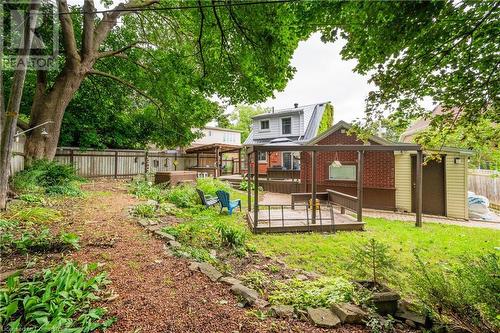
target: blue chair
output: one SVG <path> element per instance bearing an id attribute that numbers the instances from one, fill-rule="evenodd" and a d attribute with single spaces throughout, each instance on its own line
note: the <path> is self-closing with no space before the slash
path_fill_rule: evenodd
<path id="1" fill-rule="evenodd" d="M 237 199 L 238 200 L 230 200 L 230 197 L 228 192 L 220 190 L 216 191 L 217 196 L 221 205 L 221 212 L 220 210 L 221 214 L 224 207 L 228 208 L 229 215 L 232 215 L 232 211 L 237 207 L 239 207 L 241 212 L 241 200 Z"/>

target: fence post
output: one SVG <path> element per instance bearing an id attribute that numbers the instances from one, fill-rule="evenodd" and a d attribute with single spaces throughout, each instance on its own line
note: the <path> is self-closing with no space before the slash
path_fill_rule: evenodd
<path id="1" fill-rule="evenodd" d="M 73 168 L 74 166 L 74 150 L 72 149 L 70 149 L 70 163 Z"/>
<path id="2" fill-rule="evenodd" d="M 145 175 L 148 173 L 149 169 L 148 155 L 148 151 L 146 149 L 145 154 L 145 164 L 144 171 Z"/>
<path id="3" fill-rule="evenodd" d="M 114 168 L 114 178 L 117 179 L 118 175 L 118 152 L 116 149 L 115 153 Z"/>

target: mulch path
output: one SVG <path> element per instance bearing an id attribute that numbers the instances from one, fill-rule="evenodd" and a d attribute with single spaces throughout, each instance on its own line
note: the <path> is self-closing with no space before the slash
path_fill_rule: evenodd
<path id="1" fill-rule="evenodd" d="M 368 332 L 365 328 L 357 326 L 344 326 L 338 329 L 326 330 L 314 327 L 308 323 L 295 320 L 278 320 L 270 318 L 262 320 L 248 313 L 250 309 L 238 308 L 236 298 L 231 294 L 228 287 L 218 283 L 213 283 L 200 273 L 189 271 L 187 261 L 167 255 L 164 250 L 164 243 L 152 237 L 127 216 L 125 209 L 139 201 L 126 193 L 125 184 L 121 182 L 101 181 L 86 185 L 86 190 L 94 193 L 84 200 L 72 207 L 66 207 L 66 217 L 70 219 L 75 231 L 80 234 L 82 249 L 71 254 L 70 258 L 82 263 L 95 262 L 103 263 L 112 283 L 107 287 L 119 296 L 116 299 L 102 304 L 117 321 L 108 331 L 120 333 L 133 332 L 141 333 L 160 332 L 243 332 Z"/>

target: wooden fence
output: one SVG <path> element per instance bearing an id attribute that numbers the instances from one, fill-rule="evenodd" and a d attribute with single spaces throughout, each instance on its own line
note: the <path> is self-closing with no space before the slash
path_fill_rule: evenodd
<path id="1" fill-rule="evenodd" d="M 484 196 L 488 198 L 493 206 L 500 207 L 500 172 L 495 170 L 470 169 L 468 176 L 468 189 L 476 194 Z"/>
<path id="2" fill-rule="evenodd" d="M 117 149 L 95 150 L 81 150 L 78 148 L 72 148 L 65 147 L 58 148 L 55 159 L 61 163 L 74 165 L 77 170 L 79 175 L 90 178 L 95 177 L 111 177 L 115 178 L 124 177 L 128 177 L 144 173 L 152 173 L 164 171 L 185 170 L 196 165 L 196 157 L 192 155 L 182 154 L 171 152 L 139 150 L 123 150 Z M 213 156 L 206 155 L 200 155 L 200 162 L 204 164 L 213 164 L 215 160 Z"/>

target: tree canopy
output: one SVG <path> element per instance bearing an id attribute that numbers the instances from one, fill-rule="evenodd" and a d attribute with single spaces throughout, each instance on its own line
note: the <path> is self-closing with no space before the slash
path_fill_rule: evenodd
<path id="1" fill-rule="evenodd" d="M 387 115 L 391 114 L 390 124 L 403 129 L 416 117 L 430 117 L 430 110 L 423 110 L 418 102 L 429 96 L 449 111 L 432 119 L 430 127 L 444 139 L 459 131 L 466 137 L 475 131 L 463 131 L 464 128 L 473 127 L 485 120 L 499 124 L 500 116 L 498 111 L 499 81 L 499 55 L 500 35 L 498 31 L 500 2 L 476 1 L 458 1 L 359 2 L 313 2 L 310 6 L 317 6 L 317 12 L 323 14 L 317 18 L 325 23 L 319 27 L 325 42 L 332 42 L 343 37 L 347 42 L 341 53 L 344 59 L 354 59 L 358 61 L 355 72 L 370 75 L 370 80 L 377 88 L 368 95 L 366 116 L 361 125 L 372 129 L 382 122 Z M 491 135 L 486 139 L 490 142 L 499 142 L 498 131 L 490 131 Z M 421 136 L 420 143 L 428 146 L 434 144 L 428 136 Z M 456 106 L 462 111 L 457 114 L 451 111 Z"/>

